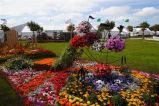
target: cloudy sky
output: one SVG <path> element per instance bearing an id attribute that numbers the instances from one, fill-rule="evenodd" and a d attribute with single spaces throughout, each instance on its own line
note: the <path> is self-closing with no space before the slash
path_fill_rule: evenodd
<path id="1" fill-rule="evenodd" d="M 69 19 L 71 19 L 74 24 L 77 25 L 80 21 L 85 20 L 87 20 L 89 15 L 91 15 L 96 18 L 101 18 L 102 22 L 103 22 L 108 19 L 116 22 L 116 26 L 121 25 L 119 24 L 126 25 L 131 25 L 135 26 L 139 24 L 141 22 L 146 21 L 150 23 L 152 25 L 156 23 L 159 23 L 159 0 L 0 0 L 0 19 L 7 19 L 7 22 L 10 27 L 25 23 L 31 20 L 32 20 L 38 23 L 46 29 L 66 29 L 67 24 L 64 23 Z M 99 23 L 96 22 L 96 20 L 91 20 L 91 23 L 96 27 Z M 129 23 L 125 23 L 123 20 L 128 18 L 130 21 Z"/>

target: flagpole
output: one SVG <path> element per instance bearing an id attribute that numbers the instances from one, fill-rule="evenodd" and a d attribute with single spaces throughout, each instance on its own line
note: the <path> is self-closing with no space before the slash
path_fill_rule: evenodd
<path id="1" fill-rule="evenodd" d="M 91 23 L 89 22 L 90 16 L 88 18 L 88 22 L 92 27 L 95 31 L 97 31 Z"/>

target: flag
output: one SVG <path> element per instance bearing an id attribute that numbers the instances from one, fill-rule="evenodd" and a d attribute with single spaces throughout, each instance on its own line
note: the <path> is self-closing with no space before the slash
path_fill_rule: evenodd
<path id="1" fill-rule="evenodd" d="M 4 23 L 2 24 L 6 24 L 7 22 L 7 20 L 6 19 L 2 19 L 0 20 Z"/>
<path id="2" fill-rule="evenodd" d="M 101 18 L 99 18 L 98 17 L 97 22 L 101 22 Z"/>
<path id="3" fill-rule="evenodd" d="M 96 19 L 90 15 L 89 18 L 92 19 Z"/>
<path id="4" fill-rule="evenodd" d="M 125 19 L 125 22 L 129 22 L 129 19 Z"/>
<path id="5" fill-rule="evenodd" d="M 66 21 L 65 24 L 71 24 L 71 19 L 70 19 Z"/>

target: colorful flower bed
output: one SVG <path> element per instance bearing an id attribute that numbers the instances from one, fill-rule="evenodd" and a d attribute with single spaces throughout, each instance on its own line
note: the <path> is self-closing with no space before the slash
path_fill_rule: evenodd
<path id="1" fill-rule="evenodd" d="M 159 74 L 151 74 L 133 70 L 134 71 L 123 71 L 121 67 L 112 66 L 103 64 L 99 64 L 96 62 L 88 62 L 90 61 L 83 62 L 79 61 L 75 61 L 73 67 L 65 70 L 59 71 L 35 71 L 31 69 L 25 69 L 18 72 L 11 73 L 7 70 L 7 76 L 10 82 L 13 87 L 24 99 L 25 104 L 28 106 L 43 106 L 50 105 L 54 106 L 56 104 L 62 106 L 111 106 L 115 105 L 124 106 L 132 106 L 132 105 L 136 106 L 140 105 L 141 106 L 154 106 L 158 104 L 159 100 Z M 81 66 L 84 70 L 88 70 L 83 72 L 84 74 L 80 73 Z M 71 71 L 71 75 L 69 74 Z"/>
<path id="2" fill-rule="evenodd" d="M 122 70 L 119 70 L 119 67 L 115 67 L 109 66 L 111 67 L 111 71 L 109 73 L 105 72 L 105 76 L 101 75 L 99 76 L 93 73 L 92 69 L 94 69 L 90 66 L 87 66 L 88 64 L 87 62 L 87 65 L 82 64 L 86 67 L 87 71 L 86 73 L 85 71 L 85 76 L 84 78 L 81 74 L 80 78 L 77 69 L 69 78 L 67 84 L 64 89 L 60 92 L 58 99 L 58 104 L 62 105 L 63 106 L 98 106 L 111 106 L 115 105 L 124 106 L 155 106 L 159 101 L 159 80 L 159 76 L 157 75 L 145 73 L 144 72 L 134 71 L 126 72 Z M 102 65 L 100 68 L 94 67 L 95 70 L 102 70 L 106 67 Z M 99 66 L 102 64 L 97 64 L 93 66 Z M 90 72 L 88 67 L 89 67 L 90 67 Z"/>
<path id="3" fill-rule="evenodd" d="M 14 72 L 6 71 L 4 72 L 8 80 L 13 87 L 19 94 L 23 99 L 26 106 L 43 106 L 50 105 L 54 106 L 56 101 L 56 97 L 58 96 L 60 90 L 65 86 L 67 79 L 69 75 L 69 73 L 68 69 L 67 69 L 63 71 L 58 72 L 46 71 L 37 71 L 30 69 L 26 69 L 16 72 L 12 73 Z"/>

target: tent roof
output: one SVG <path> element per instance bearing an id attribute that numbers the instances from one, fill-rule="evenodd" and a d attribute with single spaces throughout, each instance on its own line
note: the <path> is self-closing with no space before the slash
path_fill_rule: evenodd
<path id="1" fill-rule="evenodd" d="M 126 28 L 123 28 L 123 32 L 128 32 L 130 31 Z"/>
<path id="2" fill-rule="evenodd" d="M 116 27 L 115 27 L 110 31 L 118 31 L 119 33 L 119 29 Z"/>
<path id="3" fill-rule="evenodd" d="M 24 24 L 18 25 L 11 28 L 12 29 L 16 30 L 18 33 L 21 33 L 25 26 L 26 28 L 27 24 L 26 23 Z"/>
<path id="4" fill-rule="evenodd" d="M 25 26 L 21 32 L 31 32 L 31 31 L 28 26 Z"/>

